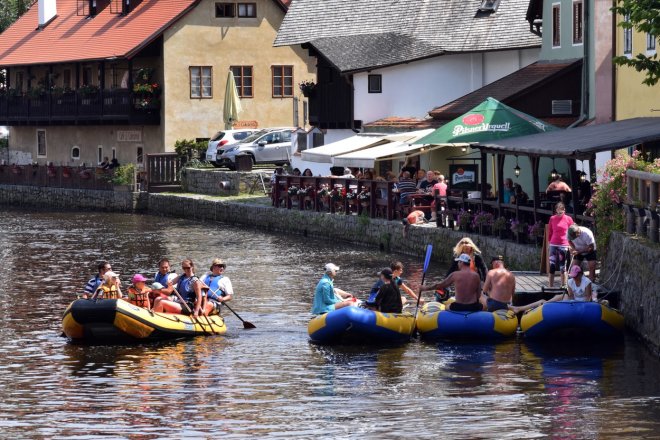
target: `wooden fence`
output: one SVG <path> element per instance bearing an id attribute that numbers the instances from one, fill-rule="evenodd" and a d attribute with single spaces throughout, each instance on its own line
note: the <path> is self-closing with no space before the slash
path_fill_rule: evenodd
<path id="1" fill-rule="evenodd" d="M 160 192 L 170 190 L 179 189 L 181 185 L 181 170 L 185 163 L 185 161 L 175 153 L 163 153 L 159 154 L 151 154 L 147 155 L 146 170 L 147 188 L 149 192 Z"/>

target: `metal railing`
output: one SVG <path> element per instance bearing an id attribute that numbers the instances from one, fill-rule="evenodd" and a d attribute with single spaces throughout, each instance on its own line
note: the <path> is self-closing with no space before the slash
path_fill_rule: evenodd
<path id="1" fill-rule="evenodd" d="M 100 168 L 94 168 L 59 166 L 33 165 L 0 165 L 0 184 L 13 185 L 79 189 L 102 190 L 107 190 L 111 191 L 115 188 L 111 182 L 113 174 L 113 170 L 104 170 Z"/>

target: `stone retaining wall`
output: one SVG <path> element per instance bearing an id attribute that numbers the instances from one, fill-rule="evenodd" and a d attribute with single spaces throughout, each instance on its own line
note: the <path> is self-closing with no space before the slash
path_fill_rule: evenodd
<path id="1" fill-rule="evenodd" d="M 148 193 L 135 193 L 127 191 L 108 191 L 28 186 L 6 185 L 0 185 L 0 205 L 10 205 L 73 210 L 95 210 L 119 212 L 141 212 L 146 209 L 148 200 Z"/>
<path id="2" fill-rule="evenodd" d="M 652 346 L 656 353 L 660 353 L 660 296 L 658 286 L 660 286 L 660 246 L 647 240 L 621 233 L 613 233 L 609 240 L 607 256 L 602 263 L 601 276 L 607 287 L 621 292 L 620 308 L 625 317 L 626 325 L 640 335 Z"/>
<path id="3" fill-rule="evenodd" d="M 246 172 L 226 171 L 211 169 L 204 169 L 184 168 L 182 171 L 182 187 L 184 191 L 193 193 L 223 196 L 233 196 L 248 193 L 254 186 L 256 194 L 263 193 L 263 187 L 259 177 L 260 172 Z M 261 173 L 263 177 L 267 189 L 270 185 L 270 175 L 265 175 L 268 173 Z"/>
<path id="4" fill-rule="evenodd" d="M 197 198 L 193 196 L 149 194 L 149 211 L 172 216 L 239 224 L 257 228 L 336 241 L 370 245 L 385 251 L 402 253 L 424 258 L 427 243 L 433 244 L 433 261 L 448 263 L 452 249 L 464 234 L 454 231 L 429 225 L 419 227 L 411 225 L 407 238 L 403 238 L 403 226 L 400 222 L 369 218 L 363 216 L 334 214 L 282 209 L 276 209 L 269 206 Z M 492 256 L 500 254 L 506 256 L 508 267 L 515 270 L 539 270 L 540 249 L 501 240 L 494 237 L 483 237 L 475 235 L 473 239 L 489 261 Z"/>

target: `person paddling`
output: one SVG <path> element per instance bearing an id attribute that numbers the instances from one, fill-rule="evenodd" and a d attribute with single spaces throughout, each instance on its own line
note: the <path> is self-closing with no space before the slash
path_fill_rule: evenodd
<path id="1" fill-rule="evenodd" d="M 471 270 L 471 257 L 464 253 L 454 260 L 458 263 L 459 270 L 449 274 L 446 279 L 439 283 L 428 287 L 424 286 L 420 287 L 419 294 L 425 291 L 431 291 L 440 290 L 453 284 L 456 292 L 455 297 L 455 302 L 450 304 L 449 310 L 456 311 L 482 311 L 483 307 L 480 301 L 481 294 L 480 291 L 480 279 L 479 275 Z"/>
<path id="2" fill-rule="evenodd" d="M 214 311 L 219 313 L 222 303 L 232 300 L 233 296 L 233 287 L 229 278 L 223 275 L 226 268 L 225 262 L 222 259 L 216 258 L 212 260 L 210 268 L 211 272 L 202 278 L 202 281 L 207 289 L 207 303 L 205 307 L 205 314 L 208 314 Z"/>

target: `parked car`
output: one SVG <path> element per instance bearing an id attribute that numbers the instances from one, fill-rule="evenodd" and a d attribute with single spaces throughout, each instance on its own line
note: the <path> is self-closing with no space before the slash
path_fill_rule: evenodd
<path id="1" fill-rule="evenodd" d="M 231 169 L 236 169 L 236 156 L 245 154 L 251 156 L 253 164 L 264 163 L 281 165 L 289 163 L 291 156 L 291 140 L 292 134 L 295 128 L 291 127 L 280 127 L 264 129 L 253 134 L 238 143 L 228 146 L 222 153 L 218 153 L 216 161 L 221 166 L 226 166 Z"/>
<path id="2" fill-rule="evenodd" d="M 219 152 L 222 153 L 223 147 L 226 145 L 234 144 L 246 138 L 259 130 L 253 129 L 240 129 L 236 130 L 225 130 L 217 132 L 209 141 L 206 153 L 206 160 L 218 168 L 220 165 L 216 163 L 216 158 Z"/>

